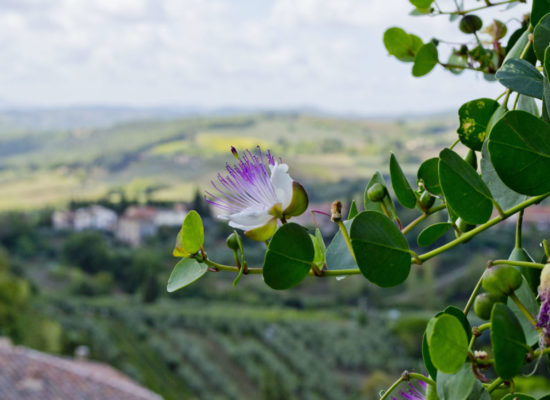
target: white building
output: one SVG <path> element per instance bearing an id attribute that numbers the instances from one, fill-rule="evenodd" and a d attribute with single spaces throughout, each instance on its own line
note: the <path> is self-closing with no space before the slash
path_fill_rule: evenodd
<path id="1" fill-rule="evenodd" d="M 112 210 L 101 206 L 96 205 L 84 208 L 80 208 L 74 211 L 55 211 L 52 216 L 52 223 L 55 230 L 69 230 L 80 231 L 88 229 L 108 231 L 115 232 L 118 221 L 118 215 Z"/>

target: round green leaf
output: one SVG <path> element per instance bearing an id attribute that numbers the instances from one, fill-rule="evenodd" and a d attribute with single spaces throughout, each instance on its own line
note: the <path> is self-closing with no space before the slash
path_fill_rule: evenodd
<path id="1" fill-rule="evenodd" d="M 430 357 L 435 367 L 440 371 L 447 374 L 453 374 L 460 370 L 465 362 L 468 351 L 468 339 L 461 322 L 454 316 L 447 313 L 444 313 L 437 317 L 434 317 L 428 326 L 427 335 Z"/>
<path id="2" fill-rule="evenodd" d="M 182 227 L 179 233 L 174 251 L 174 255 L 184 256 L 194 254 L 200 250 L 204 243 L 204 233 L 203 224 L 200 215 L 192 209 L 186 216 L 183 222 Z"/>
<path id="3" fill-rule="evenodd" d="M 488 149 L 491 161 L 498 175 L 505 185 L 518 193 L 533 196 L 550 192 L 550 179 L 548 179 L 548 171 L 550 171 L 550 125 L 529 113 L 522 111 L 510 111 L 499 121 L 495 125 L 491 131 L 488 143 Z"/>
<path id="4" fill-rule="evenodd" d="M 422 231 L 420 233 L 417 239 L 418 246 L 425 247 L 432 245 L 448 231 L 452 226 L 452 224 L 447 222 L 442 222 L 431 225 L 427 227 Z"/>
<path id="5" fill-rule="evenodd" d="M 326 262 L 328 270 L 347 269 L 358 268 L 356 263 L 352 255 L 349 250 L 345 240 L 341 232 L 338 231 L 333 238 L 326 250 Z M 344 225 L 349 232 L 352 220 L 344 221 Z"/>
<path id="6" fill-rule="evenodd" d="M 358 214 L 354 219 L 351 226 L 350 233 L 353 248 L 360 271 L 368 280 L 382 287 L 389 287 L 397 285 L 405 281 L 410 272 L 411 260 L 409 247 L 405 238 L 397 226 L 384 215 L 373 211 L 365 211 Z"/>
<path id="7" fill-rule="evenodd" d="M 417 9 L 421 10 L 425 10 L 430 8 L 434 0 L 409 0 L 411 4 L 415 6 Z"/>
<path id="8" fill-rule="evenodd" d="M 503 397 L 501 400 L 536 400 L 535 398 L 529 395 L 520 393 L 510 393 Z M 540 400 L 542 400 L 547 397 L 545 397 Z"/>
<path id="9" fill-rule="evenodd" d="M 534 50 L 538 60 L 544 60 L 544 53 L 546 49 L 550 43 L 550 14 L 546 14 L 540 21 L 535 28 L 533 34 L 533 44 Z"/>
<path id="10" fill-rule="evenodd" d="M 433 42 L 430 42 L 423 45 L 418 51 L 415 58 L 414 63 L 412 70 L 412 75 L 416 77 L 420 77 L 425 75 L 432 71 L 438 62 L 438 53 L 437 48 Z"/>
<path id="11" fill-rule="evenodd" d="M 314 247 L 311 239 L 306 229 L 299 225 L 294 223 L 286 223 L 278 229 L 269 243 L 268 249 L 265 255 L 263 267 L 263 275 L 265 283 L 272 288 L 278 290 L 284 290 L 295 286 L 303 280 L 307 275 L 314 259 Z"/>
<path id="12" fill-rule="evenodd" d="M 445 308 L 444 313 L 446 313 L 455 316 L 461 323 L 463 327 L 465 332 L 467 334 L 468 342 L 471 338 L 472 334 L 472 328 L 467 318 L 461 309 L 458 308 L 454 306 L 447 306 L 449 307 Z"/>
<path id="13" fill-rule="evenodd" d="M 411 209 L 415 207 L 416 203 L 416 197 L 399 164 L 395 156 L 391 153 L 390 160 L 390 176 L 393 189 L 398 200 L 403 206 Z"/>
<path id="14" fill-rule="evenodd" d="M 470 224 L 481 224 L 485 222 L 490 218 L 493 206 L 491 194 L 489 190 L 481 178 L 471 166 L 453 151 L 448 149 L 443 149 L 440 154 L 439 171 L 441 186 L 447 202 L 450 207 L 466 222 Z"/>
<path id="15" fill-rule="evenodd" d="M 433 364 L 431 360 L 427 338 L 427 333 L 425 332 L 423 336 L 422 345 L 422 356 L 426 369 L 431 377 L 434 379 L 437 379 L 437 369 Z"/>
<path id="16" fill-rule="evenodd" d="M 465 400 L 469 399 L 475 385 L 476 379 L 473 373 L 471 365 L 463 362 L 461 367 L 457 372 L 452 374 L 440 373 L 438 374 L 437 383 L 437 392 L 440 399 Z M 480 397 L 476 397 L 477 400 Z"/>
<path id="17" fill-rule="evenodd" d="M 516 192 L 511 189 L 502 182 L 490 161 L 487 145 L 488 145 L 488 141 L 483 143 L 482 151 L 482 155 L 480 164 L 481 168 L 481 176 L 497 203 L 505 210 L 507 210 L 515 206 L 528 198 L 529 197 Z"/>
<path id="18" fill-rule="evenodd" d="M 502 66 L 497 72 L 495 76 L 500 82 L 504 86 L 512 90 L 525 95 L 542 99 L 543 87 L 543 76 L 537 69 L 537 68 L 527 61 L 517 58 L 512 58 L 507 61 Z"/>
<path id="19" fill-rule="evenodd" d="M 461 106 L 458 112 L 460 125 L 457 132 L 461 142 L 468 147 L 477 151 L 481 150 L 483 143 L 488 134 L 487 128 L 493 114 L 499 106 L 498 102 L 492 99 L 485 98 L 481 98 L 466 103 Z"/>
<path id="20" fill-rule="evenodd" d="M 167 285 L 167 292 L 173 292 L 189 285 L 202 277 L 206 273 L 208 269 L 206 264 L 200 263 L 196 260 L 192 258 L 183 258 L 175 266 L 169 278 Z"/>
<path id="21" fill-rule="evenodd" d="M 546 14 L 550 12 L 550 0 L 533 0 L 531 12 L 531 26 L 536 27 L 539 22 L 543 17 Z"/>
<path id="22" fill-rule="evenodd" d="M 435 195 L 441 195 L 442 193 L 439 180 L 438 166 L 439 162 L 439 158 L 430 158 L 423 162 L 419 168 L 417 175 L 418 181 L 422 180 L 427 191 Z"/>
<path id="23" fill-rule="evenodd" d="M 415 57 L 418 50 L 423 44 L 420 38 L 415 35 L 409 34 L 402 29 L 397 27 L 392 27 L 385 31 L 383 38 L 384 45 L 389 53 L 404 62 L 411 62 L 415 60 Z"/>
<path id="24" fill-rule="evenodd" d="M 491 315 L 491 340 L 495 363 L 495 369 L 498 375 L 503 379 L 511 379 L 519 373 L 525 361 L 525 356 L 528 352 L 528 348 L 522 328 L 519 322 L 512 311 L 508 307 L 502 303 L 495 303 Z"/>

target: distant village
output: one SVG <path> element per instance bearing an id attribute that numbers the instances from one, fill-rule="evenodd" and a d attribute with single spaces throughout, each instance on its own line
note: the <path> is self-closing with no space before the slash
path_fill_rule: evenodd
<path id="1" fill-rule="evenodd" d="M 66 211 L 55 211 L 52 215 L 52 225 L 55 230 L 81 231 L 86 230 L 96 230 L 110 232 L 119 240 L 132 246 L 140 246 L 147 237 L 156 235 L 161 226 L 176 227 L 181 225 L 188 211 L 185 205 L 177 204 L 170 208 L 163 208 L 149 205 L 145 206 L 135 205 L 129 207 L 120 215 L 111 209 L 100 205 L 93 205 Z M 325 232 L 330 231 L 335 228 L 329 218 L 319 214 L 316 218 L 310 210 L 330 211 L 330 203 L 311 204 L 307 212 L 292 220 L 306 226 L 318 226 Z M 536 226 L 541 232 L 550 229 L 550 206 L 536 205 L 526 209 L 523 223 Z M 517 219 L 517 213 L 504 221 L 504 225 L 513 225 Z M 494 213 L 493 217 L 499 214 Z"/>
<path id="2" fill-rule="evenodd" d="M 133 246 L 139 246 L 148 237 L 156 235 L 160 227 L 165 226 L 180 227 L 187 213 L 187 209 L 181 204 L 177 204 L 172 208 L 162 208 L 151 206 L 129 206 L 121 216 L 111 209 L 100 205 L 95 205 L 64 211 L 55 211 L 52 215 L 52 225 L 55 230 L 67 230 L 72 231 L 95 230 L 110 232 L 121 241 Z"/>

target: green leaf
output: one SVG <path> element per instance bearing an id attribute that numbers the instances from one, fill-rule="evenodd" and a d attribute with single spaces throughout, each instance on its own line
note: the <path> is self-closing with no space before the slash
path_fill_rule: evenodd
<path id="1" fill-rule="evenodd" d="M 508 307 L 502 303 L 495 303 L 491 315 L 491 340 L 495 363 L 495 369 L 498 375 L 503 379 L 511 379 L 519 373 L 525 361 L 525 356 L 528 351 L 528 349 L 522 327 L 512 311 Z"/>
<path id="2" fill-rule="evenodd" d="M 410 272 L 411 258 L 408 244 L 404 236 L 394 223 L 384 215 L 374 211 L 365 211 L 358 214 L 353 220 L 350 231 L 352 245 L 360 271 L 368 280 L 382 287 L 396 286 L 406 280 Z"/>
<path id="3" fill-rule="evenodd" d="M 173 292 L 187 286 L 201 278 L 206 273 L 208 269 L 207 265 L 203 263 L 200 263 L 196 260 L 192 258 L 183 258 L 175 266 L 169 278 L 167 285 L 167 292 Z"/>
<path id="4" fill-rule="evenodd" d="M 463 312 L 463 311 L 458 308 L 454 306 L 448 306 L 443 312 L 454 316 L 460 321 L 463 327 L 465 332 L 467 335 L 468 341 L 471 339 L 472 335 L 472 328 L 469 322 Z"/>
<path id="5" fill-rule="evenodd" d="M 546 14 L 540 21 L 535 28 L 533 34 L 533 45 L 534 51 L 538 59 L 542 61 L 544 58 L 545 51 L 550 43 L 550 14 Z"/>
<path id="6" fill-rule="evenodd" d="M 348 218 L 346 219 L 350 220 L 354 218 L 358 213 L 357 205 L 356 204 L 355 200 L 352 200 L 348 214 Z"/>
<path id="7" fill-rule="evenodd" d="M 539 22 L 543 17 L 546 14 L 550 12 L 550 0 L 533 0 L 531 12 L 531 26 L 536 27 Z"/>
<path id="8" fill-rule="evenodd" d="M 371 201 L 368 197 L 368 189 L 375 184 L 379 183 L 385 187 L 387 187 L 386 183 L 381 173 L 377 171 L 373 176 L 367 185 L 364 194 L 364 206 L 366 210 L 376 211 L 385 215 L 380 202 Z M 396 220 L 398 219 L 396 210 L 392 200 L 390 196 L 386 195 L 382 201 L 390 215 L 390 217 Z"/>
<path id="9" fill-rule="evenodd" d="M 174 251 L 174 256 L 186 256 L 197 253 L 202 247 L 204 243 L 204 233 L 203 224 L 200 215 L 192 209 L 186 216 L 183 222 L 182 227 L 179 233 Z"/>
<path id="10" fill-rule="evenodd" d="M 468 339 L 461 322 L 455 316 L 445 313 L 432 319 L 431 323 L 428 324 L 427 337 L 431 360 L 438 371 L 448 374 L 453 374 L 460 370 L 465 362 L 468 351 Z"/>
<path id="11" fill-rule="evenodd" d="M 420 38 L 415 35 L 406 33 L 403 29 L 396 27 L 391 27 L 385 31 L 383 38 L 384 44 L 389 54 L 394 56 L 400 60 L 406 62 L 411 62 L 415 60 L 416 54 L 419 49 L 423 44 Z"/>
<path id="12" fill-rule="evenodd" d="M 430 357 L 429 348 L 427 340 L 427 333 L 425 332 L 423 336 L 422 345 L 422 355 L 425 367 L 429 374 L 434 380 L 437 379 L 437 373 L 438 373 L 437 369 L 433 364 Z"/>
<path id="13" fill-rule="evenodd" d="M 476 379 L 472 371 L 471 365 L 463 363 L 461 367 L 457 372 L 452 374 L 440 373 L 438 374 L 437 385 L 437 392 L 440 400 L 467 400 L 474 389 Z"/>
<path id="14" fill-rule="evenodd" d="M 543 92 L 542 116 L 547 123 L 550 121 L 550 85 L 549 81 L 550 65 L 550 47 L 546 49 L 545 54 L 543 66 L 544 66 Z"/>
<path id="15" fill-rule="evenodd" d="M 493 128 L 489 136 L 488 147 L 491 162 L 498 175 L 504 184 L 518 193 L 533 196 L 550 192 L 550 179 L 548 179 L 548 171 L 550 171 L 550 125 L 536 117 L 524 111 L 509 111 Z"/>
<path id="16" fill-rule="evenodd" d="M 466 222 L 470 224 L 481 224 L 486 222 L 490 218 L 493 206 L 491 194 L 489 190 L 481 178 L 471 166 L 453 151 L 448 149 L 443 149 L 440 154 L 439 171 L 441 186 L 447 202 L 453 210 Z"/>
<path id="17" fill-rule="evenodd" d="M 529 395 L 515 392 L 516 393 L 512 393 L 508 394 L 501 399 L 502 400 L 536 400 L 535 398 Z"/>
<path id="18" fill-rule="evenodd" d="M 523 95 L 519 95 L 519 97 L 516 109 L 519 110 L 525 111 L 530 113 L 537 117 L 541 116 L 540 115 L 539 109 L 536 102 L 534 98 Z M 544 92 L 543 95 L 544 97 Z"/>
<path id="19" fill-rule="evenodd" d="M 531 346 L 538 342 L 539 336 L 537 331 L 523 313 L 509 297 L 507 300 L 507 304 L 518 320 L 523 330 L 526 339 L 526 343 Z M 538 313 L 539 307 L 534 295 L 530 288 L 524 276 L 522 277 L 523 281 L 519 289 L 514 292 L 517 297 L 530 313 L 535 317 Z"/>
<path id="20" fill-rule="evenodd" d="M 458 112 L 460 124 L 457 132 L 461 142 L 465 145 L 473 150 L 479 151 L 488 134 L 487 128 L 492 116 L 499 106 L 498 102 L 492 99 L 484 98 L 480 98 L 466 103 L 461 106 Z"/>
<path id="21" fill-rule="evenodd" d="M 425 247 L 429 246 L 433 244 L 447 232 L 452 226 L 452 224 L 447 222 L 440 222 L 442 223 L 437 223 L 429 226 L 422 230 L 418 236 L 417 242 L 420 247 Z"/>
<path id="22" fill-rule="evenodd" d="M 319 229 L 320 228 L 316 228 L 315 235 L 310 235 L 314 248 L 314 256 L 313 263 L 320 269 L 324 268 L 325 260 L 325 256 L 326 250 L 323 238 Z"/>
<path id="23" fill-rule="evenodd" d="M 416 77 L 420 77 L 425 75 L 432 71 L 438 62 L 438 53 L 437 48 L 433 42 L 428 43 L 423 45 L 418 51 L 415 58 L 414 63 L 412 70 L 412 75 Z"/>
<path id="24" fill-rule="evenodd" d="M 512 90 L 525 95 L 542 99 L 543 85 L 543 76 L 532 64 L 524 60 L 516 58 L 512 58 L 507 61 L 502 66 L 495 75 L 502 85 Z"/>
<path id="25" fill-rule="evenodd" d="M 398 200 L 403 206 L 412 209 L 417 205 L 416 197 L 399 164 L 396 158 L 392 152 L 390 159 L 390 176 L 393 189 Z"/>
<path id="26" fill-rule="evenodd" d="M 409 0 L 411 4 L 420 10 L 425 10 L 430 8 L 433 2 L 433 0 Z"/>
<path id="27" fill-rule="evenodd" d="M 529 37 L 530 33 L 527 29 L 521 28 L 513 33 L 510 38 L 506 49 L 507 51 L 506 55 L 503 61 L 504 64 L 510 59 L 516 58 L 520 58 L 522 54 L 525 47 L 529 41 Z M 512 48 L 509 47 L 513 41 Z M 517 37 L 517 40 L 513 40 Z"/>
<path id="28" fill-rule="evenodd" d="M 508 110 L 505 106 L 500 105 L 495 111 L 491 117 L 487 126 L 487 133 L 491 133 L 490 132 L 495 124 L 503 117 Z M 485 139 L 484 144 L 486 141 Z"/>
<path id="29" fill-rule="evenodd" d="M 483 180 L 489 189 L 493 197 L 504 210 L 507 210 L 526 200 L 528 196 L 517 193 L 504 184 L 498 175 L 491 163 L 488 151 L 488 142 L 486 141 L 483 146 L 482 151 L 482 155 L 480 164 L 481 168 L 481 175 Z"/>
<path id="30" fill-rule="evenodd" d="M 439 160 L 438 158 L 430 158 L 423 162 L 419 168 L 417 175 L 418 180 L 423 182 L 425 187 L 427 191 L 434 195 L 441 195 L 442 193 L 439 178 L 438 168 Z"/>
<path id="31" fill-rule="evenodd" d="M 309 234 L 306 229 L 295 223 L 288 223 L 281 226 L 275 233 L 268 246 L 268 249 L 265 255 L 263 267 L 263 275 L 265 283 L 272 288 L 278 290 L 284 290 L 295 286 L 301 282 L 308 274 L 314 259 L 314 247 Z"/>
<path id="32" fill-rule="evenodd" d="M 349 250 L 343 236 L 339 230 L 334 236 L 326 251 L 326 261 L 328 270 L 349 269 L 358 268 L 357 264 L 354 259 Z M 352 220 L 344 221 L 344 225 L 349 232 Z"/>

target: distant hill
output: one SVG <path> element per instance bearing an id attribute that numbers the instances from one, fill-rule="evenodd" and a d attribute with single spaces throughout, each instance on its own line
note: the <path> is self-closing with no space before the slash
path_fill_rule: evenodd
<path id="1" fill-rule="evenodd" d="M 72 199 L 94 199 L 114 190 L 122 190 L 130 197 L 148 196 L 157 200 L 189 200 L 198 187 L 205 187 L 214 175 L 232 160 L 229 151 L 231 144 L 240 149 L 253 149 L 257 145 L 270 149 L 290 164 L 292 176 L 305 182 L 338 182 L 343 179 L 353 180 L 366 179 L 377 169 L 383 169 L 390 152 L 394 152 L 408 173 L 414 174 L 422 157 L 434 154 L 442 146 L 449 146 L 454 141 L 456 122 L 454 117 L 446 115 L 424 118 L 381 120 L 347 119 L 292 113 L 275 113 L 182 117 L 173 110 L 150 110 L 142 113 L 131 109 L 98 108 L 94 109 L 43 110 L 22 112 L 0 112 L 0 209 L 62 206 Z M 19 128 L 9 129 L 10 124 Z"/>

